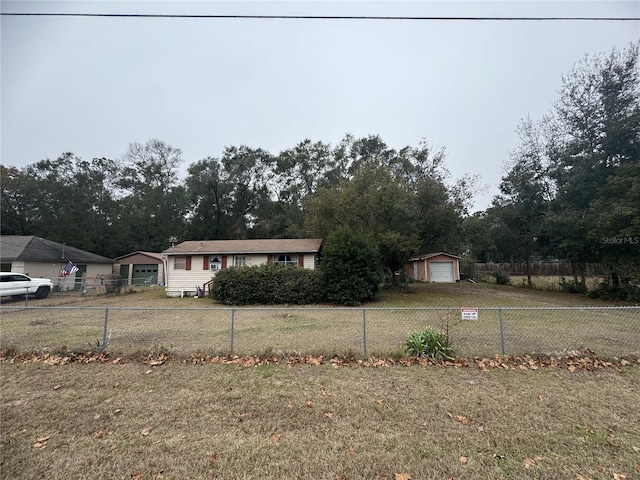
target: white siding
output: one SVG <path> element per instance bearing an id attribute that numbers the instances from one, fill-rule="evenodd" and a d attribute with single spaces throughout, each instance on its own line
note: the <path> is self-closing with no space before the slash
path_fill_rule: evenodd
<path id="1" fill-rule="evenodd" d="M 166 295 L 170 296 L 181 296 L 184 291 L 185 295 L 195 295 L 197 287 L 201 287 L 215 276 L 216 271 L 207 270 L 203 269 L 204 255 L 191 255 L 191 269 L 174 269 L 175 259 L 175 255 L 168 255 Z M 239 254 L 246 257 L 246 266 L 257 266 L 267 263 L 269 255 L 265 254 Z M 308 254 L 304 256 L 304 262 L 305 268 L 315 269 L 315 254 Z M 218 255 L 210 254 L 206 256 L 210 256 L 226 257 L 226 264 L 227 268 L 232 267 L 234 262 L 234 255 Z"/>

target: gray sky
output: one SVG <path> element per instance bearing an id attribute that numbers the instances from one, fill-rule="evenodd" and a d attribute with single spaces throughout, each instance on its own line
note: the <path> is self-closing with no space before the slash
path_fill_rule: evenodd
<path id="1" fill-rule="evenodd" d="M 467 173 L 480 174 L 489 191 L 476 197 L 475 209 L 484 209 L 498 190 L 504 162 L 518 141 L 515 130 L 523 117 L 538 119 L 554 105 L 563 75 L 585 56 L 624 47 L 640 38 L 640 22 L 548 21 L 250 20 L 245 19 L 1 17 L 1 164 L 20 167 L 70 151 L 85 159 L 122 156 L 130 143 L 158 138 L 182 150 L 186 166 L 207 156 L 219 157 L 226 145 L 261 147 L 275 154 L 307 138 L 336 145 L 348 132 L 357 137 L 378 134 L 391 147 L 417 146 L 423 138 L 431 147 L 447 149 L 447 167 L 455 178 Z M 142 13 L 177 14 L 430 16 L 557 16 L 640 17 L 640 1 L 432 2 L 334 1 L 60 2 L 1 1 L 2 12 Z"/>

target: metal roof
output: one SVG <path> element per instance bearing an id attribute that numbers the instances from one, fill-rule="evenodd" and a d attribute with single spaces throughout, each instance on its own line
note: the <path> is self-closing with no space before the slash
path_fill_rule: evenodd
<path id="1" fill-rule="evenodd" d="M 0 259 L 4 260 L 39 261 L 53 261 L 70 260 L 75 263 L 114 264 L 112 259 L 95 254 L 67 245 L 55 242 L 34 236 L 2 235 L 0 238 Z"/>
<path id="2" fill-rule="evenodd" d="M 252 239 L 250 240 L 216 240 L 194 241 L 186 241 L 164 251 L 163 253 L 169 255 L 192 254 L 262 254 L 285 253 L 315 253 L 320 251 L 322 239 Z"/>

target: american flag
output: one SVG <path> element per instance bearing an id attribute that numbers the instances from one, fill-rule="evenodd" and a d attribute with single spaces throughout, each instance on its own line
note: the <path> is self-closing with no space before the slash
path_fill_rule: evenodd
<path id="1" fill-rule="evenodd" d="M 65 277 L 78 271 L 80 269 L 70 261 L 66 264 L 66 265 L 60 272 L 60 277 Z"/>

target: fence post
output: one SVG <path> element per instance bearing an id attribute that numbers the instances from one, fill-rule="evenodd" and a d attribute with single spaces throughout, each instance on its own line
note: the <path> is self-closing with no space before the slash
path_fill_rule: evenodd
<path id="1" fill-rule="evenodd" d="M 103 334 L 103 338 L 101 347 L 100 351 L 102 352 L 106 349 L 107 335 L 108 315 L 108 307 L 105 307 L 104 320 Z"/>
<path id="2" fill-rule="evenodd" d="M 501 350 L 501 355 L 505 355 L 504 337 L 503 322 L 502 314 L 502 310 L 500 307 L 498 310 L 499 326 L 500 330 Z"/>
<path id="3" fill-rule="evenodd" d="M 367 339 L 366 318 L 366 309 L 363 309 L 363 350 L 365 358 L 367 354 Z"/>
<path id="4" fill-rule="evenodd" d="M 232 309 L 231 314 L 231 322 L 230 343 L 230 351 L 233 352 L 234 346 L 234 333 L 235 313 L 235 309 Z"/>

